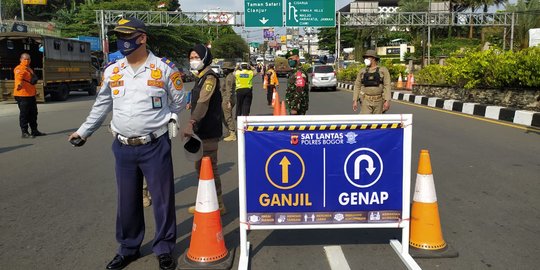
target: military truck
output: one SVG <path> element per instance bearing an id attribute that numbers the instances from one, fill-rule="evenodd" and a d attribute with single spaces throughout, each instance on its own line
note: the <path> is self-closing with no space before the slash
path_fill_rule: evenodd
<path id="1" fill-rule="evenodd" d="M 0 100 L 13 101 L 14 77 L 13 69 L 20 63 L 20 54 L 27 52 L 31 58 L 31 66 L 39 79 L 36 86 L 38 102 L 44 102 L 46 95 L 50 94 L 52 99 L 62 101 L 67 99 L 70 91 L 78 90 L 87 91 L 89 95 L 95 95 L 98 84 L 100 80 L 99 63 L 95 57 L 91 57 L 90 43 L 81 41 L 31 33 L 13 32 L 0 33 Z"/>
<path id="2" fill-rule="evenodd" d="M 290 67 L 287 59 L 283 57 L 276 57 L 274 63 L 275 66 L 274 69 L 276 71 L 276 75 L 279 77 L 287 77 L 289 72 L 292 70 L 291 67 Z"/>

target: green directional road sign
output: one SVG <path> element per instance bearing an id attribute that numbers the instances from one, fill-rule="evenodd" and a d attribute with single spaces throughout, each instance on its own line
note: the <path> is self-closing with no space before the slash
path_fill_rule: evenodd
<path id="1" fill-rule="evenodd" d="M 289 27 L 299 26 L 300 27 L 335 27 L 335 20 L 336 16 L 335 7 L 335 0 L 286 0 L 286 25 Z"/>
<path id="2" fill-rule="evenodd" d="M 245 27 L 283 27 L 283 13 L 282 0 L 244 0 L 245 8 Z"/>
<path id="3" fill-rule="evenodd" d="M 260 43 L 256 42 L 250 42 L 249 45 L 250 47 L 257 48 L 260 46 Z"/>

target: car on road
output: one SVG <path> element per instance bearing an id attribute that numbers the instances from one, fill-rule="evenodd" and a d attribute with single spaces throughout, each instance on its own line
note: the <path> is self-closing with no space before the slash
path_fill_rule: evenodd
<path id="1" fill-rule="evenodd" d="M 265 56 L 265 60 L 268 61 L 273 62 L 275 59 L 274 55 L 268 54 L 266 55 Z"/>
<path id="2" fill-rule="evenodd" d="M 212 65 L 211 67 L 214 72 L 220 77 L 223 77 L 223 71 L 220 65 Z"/>
<path id="3" fill-rule="evenodd" d="M 329 65 L 318 65 L 311 67 L 308 71 L 311 77 L 310 82 L 310 92 L 316 89 L 320 89 L 325 88 L 335 91 L 337 90 L 337 82 L 336 73 L 333 66 Z"/>

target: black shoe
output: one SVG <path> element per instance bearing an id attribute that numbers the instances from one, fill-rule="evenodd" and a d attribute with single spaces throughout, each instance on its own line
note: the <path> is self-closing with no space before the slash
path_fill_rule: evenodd
<path id="1" fill-rule="evenodd" d="M 26 132 L 23 132 L 21 136 L 21 138 L 34 138 L 34 136 Z"/>
<path id="2" fill-rule="evenodd" d="M 165 253 L 158 256 L 160 270 L 173 270 L 175 269 L 177 265 L 175 259 L 174 261 L 170 254 L 166 253 Z"/>
<path id="3" fill-rule="evenodd" d="M 39 131 L 34 131 L 36 132 L 32 132 L 32 136 L 36 137 L 39 136 L 44 136 L 48 135 L 45 133 L 43 133 Z"/>
<path id="4" fill-rule="evenodd" d="M 140 254 L 138 250 L 134 255 L 124 256 L 118 254 L 110 261 L 106 267 L 106 269 L 115 270 L 119 270 L 124 268 L 132 262 L 136 260 L 140 257 Z"/>

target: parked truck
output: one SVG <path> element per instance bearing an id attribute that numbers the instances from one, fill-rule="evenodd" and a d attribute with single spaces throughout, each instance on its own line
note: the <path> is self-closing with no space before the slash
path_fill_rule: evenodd
<path id="1" fill-rule="evenodd" d="M 89 95 L 95 95 L 100 78 L 100 64 L 97 58 L 91 56 L 90 43 L 82 41 L 22 32 L 6 32 L 0 34 L 0 100 L 13 100 L 14 78 L 13 70 L 19 63 L 20 55 L 27 52 L 31 58 L 31 66 L 39 79 L 36 86 L 38 102 L 45 102 L 45 96 L 50 94 L 52 99 L 62 101 L 67 99 L 70 91 L 78 90 L 87 91 Z"/>
<path id="2" fill-rule="evenodd" d="M 276 75 L 279 77 L 287 77 L 289 72 L 292 70 L 291 67 L 290 67 L 287 59 L 283 57 L 276 57 L 274 63 L 275 67 L 274 70 L 276 71 Z"/>

